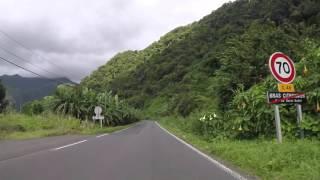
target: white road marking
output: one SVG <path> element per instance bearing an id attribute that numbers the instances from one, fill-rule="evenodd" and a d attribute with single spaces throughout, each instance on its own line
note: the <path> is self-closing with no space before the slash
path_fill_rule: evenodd
<path id="1" fill-rule="evenodd" d="M 116 134 L 122 132 L 132 127 L 135 127 L 133 126 L 129 127 L 128 127 L 124 129 L 120 130 L 119 130 L 113 133 Z"/>
<path id="2" fill-rule="evenodd" d="M 191 145 L 187 143 L 173 134 L 171 133 L 160 125 L 158 122 L 155 122 L 160 128 L 173 137 L 177 140 L 191 149 L 211 162 L 235 178 L 239 180 L 247 180 L 247 178 L 243 177 L 243 176 L 227 167 L 216 160 L 215 160 L 202 152 Z"/>
<path id="3" fill-rule="evenodd" d="M 117 134 L 127 130 L 136 126 L 141 122 L 139 122 L 137 123 L 132 126 L 128 127 L 124 129 L 119 130 L 112 133 L 113 134 Z"/>
<path id="4" fill-rule="evenodd" d="M 102 134 L 95 137 L 98 138 L 99 138 L 110 134 L 106 133 L 104 134 Z"/>
<path id="5" fill-rule="evenodd" d="M 81 140 L 83 141 L 79 141 L 74 143 L 59 147 L 51 149 L 53 151 L 55 151 L 65 148 L 79 144 L 88 141 L 86 140 Z M 134 127 L 140 123 L 136 123 L 134 126 L 131 126 L 126 128 L 112 133 L 113 134 L 119 133 L 124 131 L 130 128 Z M 110 134 L 106 133 L 104 134 L 102 134 L 95 137 L 98 138 L 99 138 Z"/>
<path id="6" fill-rule="evenodd" d="M 88 141 L 86 140 L 81 140 L 83 141 L 79 141 L 74 143 L 59 147 L 53 149 L 51 149 L 55 151 L 58 150 L 72 146 L 82 143 Z"/>
<path id="7" fill-rule="evenodd" d="M 28 154 L 16 157 L 11 158 L 6 160 L 0 160 L 0 162 L 9 160 L 22 157 L 25 156 L 33 155 L 33 154 L 45 151 L 55 151 L 66 148 L 72 146 L 88 141 L 89 140 L 83 140 L 81 141 L 80 141 L 70 144 L 55 148 L 43 150 L 41 151 Z M 137 126 L 140 122 L 139 122 L 135 124 L 134 125 L 118 131 L 113 132 L 112 134 L 115 133 L 119 133 L 133 127 Z M 105 134 L 97 135 L 96 138 L 99 138 L 110 134 L 106 133 Z"/>

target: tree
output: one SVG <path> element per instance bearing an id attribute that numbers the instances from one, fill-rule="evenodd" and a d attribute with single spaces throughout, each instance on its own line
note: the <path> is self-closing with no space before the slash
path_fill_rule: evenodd
<path id="1" fill-rule="evenodd" d="M 0 80 L 0 113 L 2 113 L 8 104 L 8 101 L 5 99 L 6 95 L 6 90 L 4 86 L 2 84 Z"/>

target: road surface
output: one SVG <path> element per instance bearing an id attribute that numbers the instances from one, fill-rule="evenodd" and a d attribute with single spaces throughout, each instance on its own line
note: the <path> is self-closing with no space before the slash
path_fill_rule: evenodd
<path id="1" fill-rule="evenodd" d="M 114 133 L 90 137 L 84 137 L 73 142 L 66 143 L 47 149 L 43 149 L 33 152 L 19 153 L 14 156 L 5 155 L 6 158 L 0 158 L 0 179 L 3 180 L 215 180 L 233 180 L 237 178 L 206 157 L 198 153 L 187 145 L 182 143 L 164 130 L 160 128 L 157 124 L 151 121 L 143 121 L 128 129 Z M 12 147 L 19 149 L 24 148 L 17 145 Z M 27 146 L 22 143 L 21 146 Z"/>

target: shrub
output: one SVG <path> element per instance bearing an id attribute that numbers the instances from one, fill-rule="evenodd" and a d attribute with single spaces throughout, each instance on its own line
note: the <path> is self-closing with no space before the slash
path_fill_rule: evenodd
<path id="1" fill-rule="evenodd" d="M 173 98 L 169 106 L 170 106 L 170 109 L 175 110 L 176 110 L 177 114 L 183 116 L 183 117 L 187 117 L 199 107 L 200 100 L 195 96 L 190 94 L 181 94 Z"/>
<path id="2" fill-rule="evenodd" d="M 118 95 L 113 95 L 112 92 L 104 92 L 98 93 L 90 89 L 86 88 L 82 88 L 77 86 L 73 87 L 67 86 L 59 86 L 54 96 L 53 102 L 54 102 L 53 110 L 57 113 L 65 115 L 70 115 L 83 120 L 89 120 L 94 114 L 94 110 L 95 106 L 101 106 L 103 110 L 103 114 L 105 117 L 105 125 L 109 126 L 111 125 L 113 126 L 126 124 L 137 121 L 138 119 L 136 115 L 130 106 L 124 101 L 119 99 Z"/>
<path id="3" fill-rule="evenodd" d="M 41 102 L 42 101 L 36 101 L 38 100 L 34 101 L 28 103 L 23 106 L 22 111 L 24 113 L 30 115 L 36 115 L 40 114 L 44 112 L 44 108 Z"/>

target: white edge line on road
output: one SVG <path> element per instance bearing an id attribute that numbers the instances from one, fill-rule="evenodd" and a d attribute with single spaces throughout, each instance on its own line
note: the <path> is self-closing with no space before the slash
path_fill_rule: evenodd
<path id="1" fill-rule="evenodd" d="M 177 140 L 185 145 L 194 151 L 208 160 L 226 172 L 231 175 L 235 178 L 239 180 L 247 180 L 247 178 L 243 177 L 243 176 L 227 167 L 216 160 L 215 160 L 206 154 L 197 149 L 193 146 L 187 143 L 178 137 L 171 133 L 160 125 L 158 122 L 155 122 L 160 128 L 173 137 Z"/>
<path id="2" fill-rule="evenodd" d="M 72 146 L 82 143 L 88 141 L 86 140 L 81 140 L 83 141 L 79 141 L 74 143 L 59 147 L 53 149 L 51 149 L 55 151 L 58 150 Z"/>
<path id="3" fill-rule="evenodd" d="M 102 134 L 95 137 L 98 138 L 99 138 L 110 134 L 106 133 L 104 134 Z"/>

